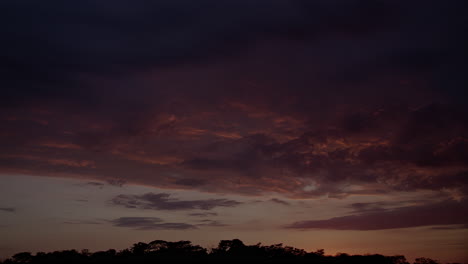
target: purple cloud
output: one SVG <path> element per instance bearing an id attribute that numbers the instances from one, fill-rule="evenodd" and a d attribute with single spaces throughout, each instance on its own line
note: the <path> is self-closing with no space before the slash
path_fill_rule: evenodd
<path id="1" fill-rule="evenodd" d="M 197 226 L 201 226 L 216 227 L 221 227 L 230 226 L 219 221 L 206 219 L 203 220 L 199 220 L 200 224 L 197 224 Z"/>
<path id="2" fill-rule="evenodd" d="M 346 230 L 375 230 L 401 228 L 405 228 L 435 225 L 464 225 L 468 224 L 468 199 L 460 202 L 454 201 L 447 201 L 439 203 L 427 205 L 403 207 L 391 210 L 372 212 L 338 217 L 322 220 L 298 221 L 285 227 L 295 229 L 323 229 Z"/>
<path id="3" fill-rule="evenodd" d="M 202 212 L 198 213 L 192 213 L 188 214 L 189 216 L 198 217 L 205 217 L 212 216 L 216 216 L 219 214 L 212 212 Z"/>
<path id="4" fill-rule="evenodd" d="M 226 199 L 217 199 L 195 200 L 182 200 L 175 198 L 170 198 L 171 194 L 163 193 L 156 194 L 152 193 L 147 193 L 142 195 L 126 195 L 122 194 L 115 197 L 111 200 L 112 204 L 129 208 L 160 210 L 192 210 L 196 209 L 203 210 L 210 210 L 216 207 L 234 207 L 242 204 L 242 203 L 234 200 Z"/>
<path id="5" fill-rule="evenodd" d="M 0 210 L 1 211 L 12 213 L 16 212 L 16 208 L 12 207 L 1 207 Z"/>
<path id="6" fill-rule="evenodd" d="M 129 227 L 134 228 L 140 230 L 179 230 L 196 229 L 197 227 L 193 225 L 184 223 L 163 223 L 162 219 L 154 217 L 121 217 L 110 221 L 114 226 L 121 227 Z"/>
<path id="7" fill-rule="evenodd" d="M 283 205 L 290 205 L 290 203 L 280 199 L 275 198 L 271 198 L 273 199 L 268 200 L 274 203 L 280 204 Z"/>
<path id="8" fill-rule="evenodd" d="M 85 178 L 117 185 L 128 183 L 166 188 L 193 189 L 215 193 L 233 193 L 251 195 L 278 193 L 292 197 L 311 197 L 324 196 L 342 198 L 348 195 L 404 191 L 455 189 L 464 196 L 468 195 L 468 163 L 467 125 L 465 61 L 458 56 L 465 51 L 463 39 L 465 14 L 460 3 L 432 3 L 420 8 L 420 3 L 404 1 L 262 1 L 254 3 L 248 0 L 228 1 L 203 0 L 207 7 L 200 11 L 189 1 L 138 3 L 127 1 L 112 2 L 114 13 L 108 13 L 106 0 L 99 5 L 89 2 L 63 4 L 7 1 L 2 6 L 5 27 L 1 28 L 5 40 L 0 68 L 6 70 L 0 79 L 0 87 L 5 87 L 1 99 L 0 173 Z M 21 19 L 26 15 L 39 22 L 34 27 L 26 27 Z M 362 187 L 359 191 L 346 189 L 350 184 Z M 167 17 L 182 17 L 176 21 Z"/>

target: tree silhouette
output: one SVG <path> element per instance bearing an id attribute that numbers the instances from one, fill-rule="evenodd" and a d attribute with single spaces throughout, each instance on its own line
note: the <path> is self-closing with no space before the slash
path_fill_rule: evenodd
<path id="1" fill-rule="evenodd" d="M 155 240 L 149 243 L 139 242 L 134 244 L 129 248 L 118 251 L 111 249 L 92 253 L 85 249 L 80 252 L 73 250 L 56 251 L 47 253 L 39 252 L 34 255 L 29 252 L 18 253 L 1 263 L 6 264 L 60 264 L 64 263 L 77 264 L 88 264 L 113 263 L 117 264 L 136 263 L 160 264 L 169 263 L 240 263 L 244 262 L 260 264 L 278 264 L 283 263 L 302 264 L 409 264 L 403 255 L 387 256 L 377 254 L 369 255 L 351 255 L 344 253 L 339 253 L 334 256 L 327 256 L 322 248 L 314 252 L 306 252 L 305 250 L 279 244 L 264 246 L 260 243 L 253 245 L 246 245 L 239 239 L 221 240 L 216 248 L 208 250 L 198 245 L 194 245 L 189 241 L 170 242 L 162 240 Z M 413 264 L 441 264 L 437 261 L 427 258 L 417 258 Z"/>
<path id="2" fill-rule="evenodd" d="M 427 258 L 422 257 L 420 258 L 415 259 L 415 260 L 414 264 L 439 264 L 441 263 L 435 260 L 431 260 L 433 259 Z"/>
<path id="3" fill-rule="evenodd" d="M 29 263 L 32 259 L 33 257 L 30 252 L 20 252 L 22 253 L 18 253 L 12 256 L 13 260 L 17 263 Z"/>

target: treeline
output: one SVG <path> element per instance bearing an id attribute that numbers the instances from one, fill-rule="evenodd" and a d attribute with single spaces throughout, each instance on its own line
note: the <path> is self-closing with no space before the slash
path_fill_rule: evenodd
<path id="1" fill-rule="evenodd" d="M 161 240 L 156 240 L 149 243 L 138 242 L 130 248 L 119 251 L 112 249 L 92 253 L 87 250 L 78 251 L 74 250 L 68 250 L 45 253 L 40 251 L 34 255 L 28 252 L 19 253 L 0 263 L 7 264 L 17 263 L 28 264 L 44 264 L 65 263 L 69 264 L 126 263 L 199 263 L 267 263 L 271 264 L 282 263 L 336 264 L 410 264 L 403 256 L 385 256 L 377 254 L 369 255 L 351 255 L 340 253 L 333 256 L 325 255 L 323 249 L 311 252 L 279 244 L 264 246 L 260 244 L 252 245 L 246 245 L 238 239 L 232 240 L 221 240 L 218 247 L 208 250 L 198 245 L 194 245 L 189 241 L 168 242 Z M 426 258 L 418 258 L 413 264 L 439 264 L 439 262 Z"/>

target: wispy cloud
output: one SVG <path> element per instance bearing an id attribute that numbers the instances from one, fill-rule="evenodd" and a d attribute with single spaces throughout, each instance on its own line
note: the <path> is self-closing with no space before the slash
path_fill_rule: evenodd
<path id="1" fill-rule="evenodd" d="M 468 200 L 460 202 L 454 201 L 447 201 L 435 204 L 397 208 L 392 210 L 379 210 L 366 213 L 338 217 L 322 220 L 299 221 L 287 226 L 287 228 L 298 229 L 324 229 L 347 230 L 376 230 L 385 229 L 404 228 L 435 225 L 468 225 Z"/>
<path id="2" fill-rule="evenodd" d="M 86 185 L 89 186 L 93 186 L 97 187 L 102 188 L 106 185 L 105 184 L 101 182 L 87 182 Z"/>
<path id="3" fill-rule="evenodd" d="M 0 210 L 1 211 L 12 213 L 16 212 L 16 208 L 12 207 L 1 207 Z"/>
<path id="4" fill-rule="evenodd" d="M 185 223 L 164 223 L 162 219 L 154 217 L 122 217 L 110 221 L 114 226 L 121 227 L 127 227 L 134 228 L 140 230 L 178 230 L 197 229 L 197 227 L 193 225 Z"/>
<path id="5" fill-rule="evenodd" d="M 205 219 L 203 220 L 199 220 L 200 224 L 197 224 L 197 226 L 201 226 L 216 227 L 221 227 L 230 226 L 227 224 L 225 224 L 219 221 L 213 220 Z"/>
<path id="6" fill-rule="evenodd" d="M 192 210 L 196 209 L 203 210 L 210 210 L 216 207 L 234 207 L 242 204 L 242 202 L 228 199 L 216 199 L 194 200 L 182 200 L 175 198 L 171 198 L 171 195 L 166 193 L 148 193 L 141 195 L 126 195 L 122 194 L 115 197 L 111 200 L 112 204 L 129 208 L 160 210 Z"/>
<path id="7" fill-rule="evenodd" d="M 76 221 L 66 221 L 62 222 L 65 224 L 78 225 L 86 224 L 84 225 L 99 225 L 105 223 L 102 221 L 84 220 L 78 220 Z"/>
<path id="8" fill-rule="evenodd" d="M 271 198 L 273 199 L 268 200 L 274 203 L 280 204 L 283 205 L 290 205 L 290 203 L 280 199 L 275 198 Z"/>
<path id="9" fill-rule="evenodd" d="M 192 213 L 188 214 L 189 216 L 198 217 L 202 217 L 217 216 L 218 214 L 214 212 L 201 212 L 199 213 Z"/>

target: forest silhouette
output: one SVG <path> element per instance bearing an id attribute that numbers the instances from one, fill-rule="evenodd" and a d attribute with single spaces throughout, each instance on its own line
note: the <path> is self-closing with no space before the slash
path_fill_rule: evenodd
<path id="1" fill-rule="evenodd" d="M 403 255 L 391 256 L 386 256 L 378 254 L 354 255 L 339 253 L 333 256 L 325 255 L 324 249 L 319 249 L 314 252 L 306 252 L 305 250 L 279 244 L 265 246 L 260 243 L 253 245 L 246 245 L 238 239 L 220 241 L 217 247 L 209 250 L 198 245 L 194 245 L 189 241 L 170 242 L 162 240 L 156 240 L 149 243 L 135 243 L 132 247 L 118 251 L 111 249 L 105 251 L 91 252 L 85 249 L 80 252 L 73 250 L 56 251 L 47 253 L 39 252 L 33 255 L 29 252 L 18 253 L 0 263 L 6 264 L 15 263 L 47 264 L 60 263 L 87 263 L 91 264 L 100 263 L 240 263 L 244 262 L 253 263 L 288 263 L 329 264 L 410 264 Z M 440 262 L 427 258 L 417 258 L 413 264 L 440 264 Z"/>

